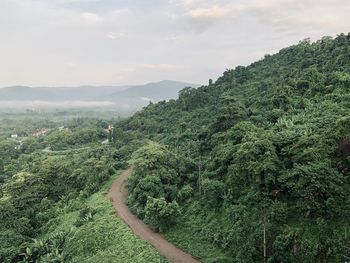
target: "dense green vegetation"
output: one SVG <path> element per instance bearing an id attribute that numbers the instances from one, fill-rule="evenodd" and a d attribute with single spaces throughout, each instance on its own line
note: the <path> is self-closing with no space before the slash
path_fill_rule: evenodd
<path id="1" fill-rule="evenodd" d="M 115 149 L 109 145 L 100 143 L 108 137 L 104 129 L 108 125 L 104 120 L 86 119 L 65 119 L 67 129 L 61 130 L 57 127 L 63 123 L 50 122 L 49 124 L 41 119 L 26 120 L 21 122 L 11 121 L 3 121 L 3 130 L 15 130 L 21 137 L 9 139 L 6 131 L 0 141 L 0 257 L 0 262 L 136 262 L 166 262 L 151 246 L 135 237 L 131 231 L 121 220 L 116 218 L 110 203 L 105 194 L 111 183 L 119 173 L 118 171 L 127 167 L 125 156 L 131 155 L 126 148 Z M 29 135 L 42 127 L 50 127 L 48 134 L 37 137 Z M 51 145 L 51 151 L 42 150 Z"/>
<path id="2" fill-rule="evenodd" d="M 170 240 L 207 262 L 263 262 L 265 251 L 268 262 L 340 262 L 344 256 L 350 256 L 350 242 L 345 233 L 350 224 L 350 131 L 350 35 L 343 34 L 334 39 L 326 37 L 314 43 L 306 40 L 294 46 L 281 50 L 277 55 L 267 55 L 261 60 L 246 67 L 240 66 L 226 72 L 216 81 L 199 88 L 186 88 L 180 92 L 179 99 L 150 105 L 130 118 L 117 124 L 113 136 L 113 141 L 116 147 L 135 144 L 142 137 L 150 140 L 133 154 L 134 174 L 128 184 L 130 193 L 128 202 L 131 209 L 155 229 L 164 232 Z M 264 246 L 264 231 L 266 235 L 266 242 Z"/>
<path id="3" fill-rule="evenodd" d="M 135 214 L 157 231 L 164 232 L 168 239 L 207 263 L 244 262 L 341 262 L 345 256 L 350 257 L 348 232 L 350 225 L 350 96 L 350 35 L 343 34 L 334 39 L 326 37 L 314 43 L 306 40 L 245 67 L 240 66 L 226 72 L 214 82 L 210 80 L 208 86 L 182 89 L 178 99 L 150 105 L 130 118 L 116 122 L 109 144 L 101 144 L 107 137 L 107 121 L 92 118 L 54 119 L 46 118 L 26 120 L 9 117 L 0 118 L 0 262 L 160 262 L 164 261 L 155 250 L 134 236 L 127 226 L 113 215 L 111 206 L 104 194 L 120 170 L 133 164 L 134 172 L 128 183 L 129 192 L 128 205 Z M 43 128 L 49 129 L 45 135 L 36 137 L 32 134 Z M 9 138 L 15 132 L 20 138 Z"/>

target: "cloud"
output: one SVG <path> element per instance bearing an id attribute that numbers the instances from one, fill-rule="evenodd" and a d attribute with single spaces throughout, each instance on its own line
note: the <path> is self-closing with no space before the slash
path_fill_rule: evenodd
<path id="1" fill-rule="evenodd" d="M 101 23 L 103 20 L 103 18 L 96 14 L 92 13 L 84 12 L 86 13 L 81 13 L 81 16 L 85 21 L 93 23 Z"/>
<path id="2" fill-rule="evenodd" d="M 167 36 L 163 38 L 165 41 L 169 41 L 173 43 L 179 43 L 184 42 L 186 38 L 184 37 L 186 36 L 180 35 L 174 35 L 170 36 Z"/>
<path id="3" fill-rule="evenodd" d="M 77 68 L 78 66 L 79 65 L 73 62 L 69 62 L 65 64 L 70 68 Z"/>
<path id="4" fill-rule="evenodd" d="M 197 2 L 204 1 L 202 0 L 169 0 L 169 4 L 172 5 L 177 5 L 188 6 L 193 4 Z"/>
<path id="5" fill-rule="evenodd" d="M 126 34 L 121 32 L 117 33 L 113 32 L 108 32 L 106 35 L 107 38 L 114 40 L 120 38 L 124 38 Z"/>
<path id="6" fill-rule="evenodd" d="M 166 15 L 170 20 L 174 20 L 178 17 L 177 14 L 173 13 L 166 13 Z"/>
<path id="7" fill-rule="evenodd" d="M 202 0 L 181 0 L 182 4 L 187 5 L 191 5 L 201 3 L 205 1 Z"/>
<path id="8" fill-rule="evenodd" d="M 124 73 L 130 73 L 135 72 L 136 69 L 133 67 L 128 67 L 124 68 L 121 68 L 120 71 Z"/>
<path id="9" fill-rule="evenodd" d="M 139 64 L 135 66 L 138 68 L 150 70 L 171 70 L 176 68 L 176 66 L 171 64 Z"/>
<path id="10" fill-rule="evenodd" d="M 262 53 L 272 52 L 296 43 L 305 38 L 318 39 L 325 35 L 334 36 L 339 33 L 350 31 L 350 2 L 346 0 L 176 0 L 163 1 L 155 0 L 148 1 L 130 0 L 1 0 L 0 19 L 0 70 L 1 74 L 0 86 L 23 84 L 56 86 L 94 84 L 98 85 L 142 83 L 164 79 L 175 79 L 203 83 L 210 77 L 214 78 L 222 73 L 225 69 L 241 64 L 246 65 L 262 57 Z"/>
<path id="11" fill-rule="evenodd" d="M 227 4 L 223 5 L 214 5 L 209 7 L 201 8 L 194 8 L 187 11 L 184 15 L 195 27 L 197 32 L 201 33 L 205 31 L 217 23 L 224 20 L 236 17 L 239 14 L 246 9 L 246 6 L 239 4 Z"/>
<path id="12" fill-rule="evenodd" d="M 39 108 L 82 108 L 80 107 L 88 108 L 95 107 L 93 108 L 100 107 L 108 107 L 116 105 L 112 102 L 106 101 L 66 101 L 60 102 L 38 101 L 2 101 L 0 98 L 0 109 L 6 109 L 23 108 L 27 107 L 34 108 L 32 107 Z"/>
<path id="13" fill-rule="evenodd" d="M 320 31 L 329 28 L 333 30 L 343 24 L 343 29 L 350 25 L 350 17 L 348 14 L 350 7 L 350 3 L 344 5 L 345 0 L 336 0 L 332 1 L 326 0 L 306 0 L 302 1 L 292 0 L 271 0 L 223 1 L 210 1 L 182 0 L 181 2 L 186 6 L 190 6 L 190 8 L 186 8 L 183 15 L 194 27 L 198 33 L 203 33 L 218 23 L 223 21 L 240 17 L 251 17 L 257 19 L 263 24 L 269 26 L 273 29 L 281 31 L 291 31 L 296 32 L 302 28 L 305 30 Z"/>
<path id="14" fill-rule="evenodd" d="M 201 8 L 193 9 L 184 14 L 186 15 L 185 16 L 192 18 L 193 20 L 206 21 L 213 21 L 220 20 L 224 19 L 228 17 L 232 17 L 243 11 L 247 9 L 247 6 L 240 4 L 228 4 L 226 5 L 220 6 L 216 5 L 206 8 Z"/>
<path id="15" fill-rule="evenodd" d="M 119 69 L 120 72 L 125 73 L 133 73 L 143 71 L 156 71 L 160 72 L 163 71 L 167 71 L 174 70 L 178 68 L 178 66 L 170 64 L 153 64 L 149 63 L 147 64 L 136 64 L 132 66 L 127 67 L 123 67 Z"/>
<path id="16" fill-rule="evenodd" d="M 320 1 L 310 0 L 299 1 L 293 0 L 274 0 L 258 1 L 256 0 L 246 6 L 245 11 L 246 13 L 250 13 L 254 15 L 263 23 L 278 31 L 291 32 L 297 33 L 299 31 L 308 31 L 312 34 L 314 32 L 319 31 L 323 32 L 328 31 L 334 31 L 334 28 L 341 28 L 343 24 L 344 29 L 350 25 L 350 17 L 347 10 L 346 12 L 342 7 L 345 1 L 339 0 L 330 1 L 328 0 L 318 0 Z"/>
<path id="17" fill-rule="evenodd" d="M 228 16 L 232 13 L 233 9 L 225 7 L 213 6 L 214 7 L 195 9 L 191 10 L 184 15 L 187 16 L 194 20 L 203 21 L 214 21 L 222 19 Z"/>

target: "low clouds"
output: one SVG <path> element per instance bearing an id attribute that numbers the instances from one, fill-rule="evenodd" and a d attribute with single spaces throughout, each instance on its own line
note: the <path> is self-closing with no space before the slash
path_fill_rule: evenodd
<path id="1" fill-rule="evenodd" d="M 123 38 L 127 35 L 126 34 L 122 32 L 117 33 L 115 32 L 108 32 L 106 35 L 107 38 L 114 40 L 118 39 Z"/>
<path id="2" fill-rule="evenodd" d="M 85 12 L 86 13 L 81 13 L 81 17 L 88 22 L 95 23 L 99 23 L 103 22 L 102 16 L 101 18 L 99 15 L 93 13 Z"/>
<path id="3" fill-rule="evenodd" d="M 138 71 L 155 71 L 158 73 L 162 71 L 171 71 L 180 68 L 180 67 L 175 65 L 169 64 L 135 64 L 137 65 L 133 65 L 133 66 L 120 69 L 120 71 L 124 72 L 125 73 L 134 73 Z"/>
<path id="4" fill-rule="evenodd" d="M 239 11 L 239 8 L 235 6 L 225 6 L 221 7 L 217 6 L 213 6 L 209 8 L 204 8 L 194 9 L 189 11 L 184 15 L 189 17 L 194 20 L 201 21 L 215 22 L 215 21 L 223 19 L 227 17 L 232 16 L 235 10 Z"/>
<path id="5" fill-rule="evenodd" d="M 299 1 L 291 0 L 269 0 L 265 1 L 255 1 L 245 6 L 245 13 L 251 12 L 251 14 L 256 16 L 260 21 L 260 22 L 272 27 L 277 30 L 286 30 L 296 32 L 301 30 L 320 31 L 327 31 L 326 34 L 330 31 L 334 30 L 333 26 L 336 25 L 340 30 L 345 24 L 347 28 L 350 24 L 350 18 L 347 13 L 343 11 L 343 7 L 350 6 L 347 1 L 339 0 L 318 0 L 320 1 L 310 0 Z"/>
<path id="6" fill-rule="evenodd" d="M 176 66 L 171 64 L 141 64 L 137 65 L 137 67 L 145 69 L 156 70 L 171 70 L 175 68 L 176 68 Z"/>
<path id="7" fill-rule="evenodd" d="M 198 8 L 192 9 L 188 11 L 183 15 L 188 18 L 189 18 L 190 22 L 194 23 L 198 31 L 200 32 L 204 31 L 216 23 L 229 18 L 233 18 L 242 11 L 246 9 L 243 5 L 233 4 L 229 4 L 221 6 L 215 5 L 210 7 L 204 8 Z"/>
<path id="8" fill-rule="evenodd" d="M 165 79 L 176 79 L 191 82 L 205 83 L 208 78 L 215 78 L 227 68 L 232 68 L 239 64 L 247 65 L 267 53 L 276 51 L 310 36 L 314 40 L 326 35 L 334 36 L 340 33 L 350 31 L 350 2 L 346 0 L 222 0 L 174 0 L 164 1 L 156 0 L 144 1 L 132 0 L 128 1 L 120 0 L 2 0 L 0 12 L 0 70 L 1 74 L 0 86 L 23 84 L 28 85 L 72 85 L 95 84 L 99 85 L 140 83 Z"/>
<path id="9" fill-rule="evenodd" d="M 191 6 L 184 14 L 194 25 L 198 29 L 200 33 L 208 29 L 217 23 L 224 20 L 245 16 L 255 17 L 260 23 L 265 24 L 276 30 L 284 30 L 297 32 L 301 30 L 322 31 L 331 32 L 338 28 L 345 30 L 350 27 L 350 17 L 348 14 L 350 7 L 350 2 L 343 0 L 320 0 L 322 1 L 308 0 L 301 1 L 293 0 L 273 0 L 223 1 L 206 1 L 184 0 L 182 2 L 185 7 Z"/>

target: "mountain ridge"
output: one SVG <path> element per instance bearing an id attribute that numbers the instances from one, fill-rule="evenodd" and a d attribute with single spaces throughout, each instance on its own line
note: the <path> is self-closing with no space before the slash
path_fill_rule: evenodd
<path id="1" fill-rule="evenodd" d="M 138 100 L 142 97 L 157 101 L 159 100 L 176 98 L 181 89 L 187 86 L 197 87 L 201 85 L 184 82 L 169 80 L 164 80 L 157 82 L 152 82 L 140 85 L 108 86 L 93 86 L 59 87 L 39 87 L 21 86 L 23 85 L 5 87 L 0 89 L 0 100 L 21 101 L 31 101 L 33 100 L 42 101 L 40 100 L 57 102 L 58 101 L 70 101 L 74 100 L 89 101 L 93 100 L 102 101 L 100 100 L 106 101 L 115 100 L 120 103 L 120 99 Z"/>

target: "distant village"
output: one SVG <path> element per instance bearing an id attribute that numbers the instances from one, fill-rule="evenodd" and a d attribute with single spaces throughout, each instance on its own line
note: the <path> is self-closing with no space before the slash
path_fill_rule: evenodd
<path id="1" fill-rule="evenodd" d="M 55 129 L 43 128 L 41 129 L 36 131 L 29 136 L 30 137 L 38 138 L 39 137 L 45 136 L 51 131 Z M 9 137 L 18 143 L 18 146 L 14 148 L 16 149 L 20 149 L 22 147 L 23 143 L 23 137 L 20 136 L 16 133 L 14 133 Z M 105 129 L 106 133 L 110 136 L 107 137 L 110 138 L 102 142 L 102 144 L 107 144 L 111 138 L 113 129 L 114 129 L 113 125 L 109 125 L 107 129 Z M 64 126 L 61 126 L 57 128 L 54 128 L 61 132 L 69 131 L 69 128 L 68 128 Z"/>
<path id="2" fill-rule="evenodd" d="M 42 128 L 42 129 L 36 131 L 29 136 L 33 137 L 38 138 L 38 137 L 45 136 L 53 129 L 46 128 Z M 16 149 L 20 149 L 23 144 L 23 142 L 21 138 L 17 133 L 12 133 L 10 137 L 18 143 L 18 146 L 14 148 Z M 60 126 L 62 127 L 58 127 L 57 129 L 62 132 L 64 131 L 68 131 L 69 129 L 64 126 Z"/>
<path id="3" fill-rule="evenodd" d="M 35 137 L 46 136 L 52 129 L 47 128 L 43 128 L 31 134 L 32 137 Z M 64 126 L 62 126 L 57 128 L 58 130 L 63 132 L 64 131 L 68 131 L 69 129 Z M 20 136 L 16 133 L 14 134 L 12 134 L 11 137 L 13 139 L 18 139 L 19 137 Z"/>

